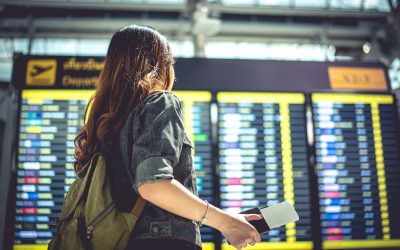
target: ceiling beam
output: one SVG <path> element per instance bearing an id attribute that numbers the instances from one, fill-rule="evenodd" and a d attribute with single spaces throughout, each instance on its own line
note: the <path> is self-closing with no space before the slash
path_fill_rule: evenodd
<path id="1" fill-rule="evenodd" d="M 262 15 L 285 16 L 296 16 L 319 17 L 336 17 L 334 18 L 343 17 L 366 18 L 386 18 L 391 12 L 367 11 L 348 10 L 324 9 L 314 9 L 287 7 L 288 8 L 280 7 L 263 7 L 265 6 L 249 7 L 241 6 L 239 7 L 210 4 L 210 9 L 217 12 L 225 14 L 245 14 Z"/>
<path id="2" fill-rule="evenodd" d="M 116 3 L 105 1 L 71 1 L 67 0 L 61 1 L 44 1 L 16 0 L 0 0 L 0 4 L 5 5 L 27 7 L 46 7 L 57 8 L 80 9 L 107 10 L 124 10 L 152 11 L 175 12 L 180 12 L 186 9 L 185 5 L 179 4 L 164 4 L 156 3 L 152 4 L 130 3 L 125 2 Z"/>
<path id="3" fill-rule="evenodd" d="M 30 20 L 23 18 L 8 18 L 4 19 L 0 19 L 0 37 L 27 37 L 27 33 L 30 29 L 35 28 L 34 38 L 100 38 L 109 39 L 114 32 L 130 24 L 143 24 L 151 26 L 155 28 L 164 34 L 170 39 L 180 40 L 192 38 L 190 23 L 183 20 L 145 19 L 146 18 L 33 18 Z M 261 41 L 259 42 L 284 41 L 318 43 L 328 43 L 335 41 L 345 47 L 346 43 L 350 46 L 357 46 L 364 43 L 372 38 L 376 28 L 375 26 L 370 26 L 366 23 L 361 24 L 356 27 L 339 26 L 331 24 L 322 25 L 316 24 L 254 22 L 222 21 L 221 30 L 216 36 L 208 38 L 208 40 Z"/>

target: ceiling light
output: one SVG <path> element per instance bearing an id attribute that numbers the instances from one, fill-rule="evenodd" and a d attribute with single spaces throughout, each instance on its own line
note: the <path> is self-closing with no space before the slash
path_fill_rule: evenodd
<path id="1" fill-rule="evenodd" d="M 366 55 L 367 54 L 370 52 L 371 48 L 371 44 L 368 42 L 366 42 L 363 46 L 363 51 Z"/>

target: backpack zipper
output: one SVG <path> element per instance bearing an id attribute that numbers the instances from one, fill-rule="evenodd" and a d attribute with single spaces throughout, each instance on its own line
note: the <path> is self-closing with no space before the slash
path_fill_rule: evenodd
<path id="1" fill-rule="evenodd" d="M 92 237 L 93 237 L 92 232 L 95 226 L 107 216 L 112 210 L 115 206 L 114 202 L 113 204 L 112 202 L 108 207 L 95 218 L 88 226 L 86 232 L 86 236 L 89 241 Z"/>

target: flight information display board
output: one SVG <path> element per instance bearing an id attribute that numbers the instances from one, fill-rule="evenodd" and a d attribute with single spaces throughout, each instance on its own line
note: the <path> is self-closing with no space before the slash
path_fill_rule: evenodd
<path id="1" fill-rule="evenodd" d="M 72 90 L 23 90 L 22 95 L 20 121 L 16 203 L 15 232 L 14 249 L 37 249 L 37 244 L 46 249 L 48 241 L 52 238 L 55 228 L 51 227 L 56 221 L 62 208 L 64 195 L 75 178 L 73 166 L 75 148 L 73 141 L 83 124 L 83 117 L 87 101 L 94 92 L 90 90 L 82 90 L 78 91 Z"/>
<path id="2" fill-rule="evenodd" d="M 312 102 L 316 157 L 316 167 L 318 178 L 318 188 L 320 203 L 320 213 L 324 249 L 338 249 L 355 248 L 362 249 L 374 247 L 400 247 L 400 161 L 399 154 L 400 150 L 397 117 L 394 101 L 392 95 L 312 93 Z"/>
<path id="3" fill-rule="evenodd" d="M 255 245 L 256 249 L 312 249 L 311 228 L 311 207 L 309 183 L 309 166 L 308 161 L 305 104 L 305 96 L 300 93 L 265 93 L 221 92 L 217 94 L 219 114 L 218 118 L 219 146 L 220 193 L 221 207 L 227 211 L 238 212 L 251 208 L 264 206 L 287 200 L 296 208 L 300 218 L 296 223 L 290 223 L 285 226 L 272 230 L 262 236 L 263 242 Z M 223 249 L 232 249 L 228 245 L 224 244 Z"/>
<path id="4" fill-rule="evenodd" d="M 15 227 L 14 234 L 14 249 L 47 249 L 47 242 L 52 238 L 55 228 L 50 226 L 56 221 L 62 208 L 64 196 L 70 184 L 74 181 L 75 177 L 73 166 L 74 145 L 73 141 L 83 124 L 84 111 L 88 100 L 93 94 L 94 90 L 22 90 L 22 97 L 19 139 Z M 212 183 L 210 125 L 210 107 L 211 94 L 207 92 L 178 92 L 173 92 L 182 100 L 186 133 L 195 145 L 194 167 L 196 168 L 200 197 L 212 201 Z M 203 227 L 204 249 L 213 249 L 215 245 L 206 242 L 213 241 L 212 232 L 209 228 Z"/>

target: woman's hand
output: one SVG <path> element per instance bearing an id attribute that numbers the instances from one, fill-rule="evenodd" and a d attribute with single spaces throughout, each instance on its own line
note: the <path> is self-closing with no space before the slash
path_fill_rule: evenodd
<path id="1" fill-rule="evenodd" d="M 247 244 L 253 245 L 261 240 L 259 233 L 257 231 L 248 221 L 259 220 L 263 218 L 261 215 L 255 214 L 231 214 L 230 219 L 226 222 L 221 230 L 222 233 L 232 246 L 240 250 L 241 249 L 247 246 Z"/>

